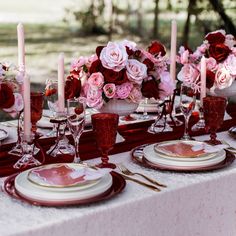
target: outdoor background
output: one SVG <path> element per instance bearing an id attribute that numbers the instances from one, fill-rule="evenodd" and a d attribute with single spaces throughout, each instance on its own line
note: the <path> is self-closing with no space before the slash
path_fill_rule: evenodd
<path id="1" fill-rule="evenodd" d="M 193 49 L 202 42 L 203 37 L 207 32 L 223 28 L 229 33 L 236 35 L 236 0 L 230 0 L 132 0 L 34 0 L 0 0 L 0 60 L 17 63 L 17 40 L 16 27 L 18 22 L 22 22 L 25 27 L 26 63 L 27 72 L 30 73 L 33 90 L 43 90 L 45 82 L 47 78 L 56 78 L 57 74 L 57 59 L 60 52 L 65 52 L 66 70 L 67 74 L 70 67 L 70 61 L 82 55 L 88 55 L 94 53 L 97 45 L 105 45 L 108 40 L 131 39 L 145 48 L 153 40 L 158 40 L 165 44 L 168 51 L 170 47 L 170 38 L 171 20 L 176 18 L 178 26 L 178 46 L 185 44 Z M 0 120 L 4 119 L 1 112 Z"/>

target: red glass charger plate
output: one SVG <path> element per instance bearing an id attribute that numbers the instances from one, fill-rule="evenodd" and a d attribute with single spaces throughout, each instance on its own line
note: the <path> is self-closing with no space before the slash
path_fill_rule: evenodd
<path id="1" fill-rule="evenodd" d="M 235 158 L 234 154 L 228 151 L 226 151 L 226 158 L 221 162 L 217 164 L 205 167 L 198 167 L 189 169 L 187 168 L 182 168 L 171 166 L 164 166 L 150 162 L 143 156 L 143 149 L 150 144 L 143 144 L 145 145 L 141 145 L 135 148 L 131 151 L 131 156 L 132 160 L 133 160 L 140 165 L 144 166 L 145 167 L 154 169 L 159 170 L 166 171 L 185 172 L 198 172 L 211 171 L 221 169 L 226 167 L 230 165 L 234 162 Z"/>
<path id="2" fill-rule="evenodd" d="M 107 190 L 105 192 L 94 197 L 88 198 L 81 200 L 74 200 L 66 203 L 63 201 L 55 203 L 44 201 L 33 201 L 26 198 L 17 193 L 14 182 L 17 175 L 17 174 L 12 175 L 7 178 L 4 183 L 3 187 L 3 191 L 7 193 L 10 196 L 14 198 L 33 205 L 40 206 L 54 207 L 59 206 L 60 206 L 81 205 L 94 203 L 100 201 L 109 199 L 120 193 L 125 187 L 126 183 L 125 179 L 118 173 L 113 171 L 111 172 L 112 178 L 112 186 Z"/>

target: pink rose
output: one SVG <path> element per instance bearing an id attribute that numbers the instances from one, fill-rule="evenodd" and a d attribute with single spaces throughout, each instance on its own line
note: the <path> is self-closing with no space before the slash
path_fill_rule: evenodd
<path id="1" fill-rule="evenodd" d="M 111 83 L 107 83 L 109 84 L 104 85 L 103 90 L 104 93 L 107 98 L 113 98 L 115 96 L 116 88 L 115 84 Z"/>
<path id="2" fill-rule="evenodd" d="M 143 79 L 147 77 L 147 69 L 146 65 L 140 62 L 135 59 L 129 59 L 126 66 L 127 71 L 126 72 L 127 76 L 129 80 L 140 85 L 142 83 Z"/>
<path id="3" fill-rule="evenodd" d="M 225 42 L 223 43 L 227 46 L 229 47 L 227 48 L 231 48 L 230 49 L 234 47 L 236 45 L 236 41 L 233 35 L 229 34 L 228 33 L 225 37 Z"/>
<path id="4" fill-rule="evenodd" d="M 81 69 L 82 69 L 82 67 L 86 64 L 87 60 L 87 58 L 85 57 L 81 57 L 78 59 L 74 59 L 71 64 L 71 71 L 75 70 L 77 71 Z"/>
<path id="5" fill-rule="evenodd" d="M 98 58 L 96 54 L 91 55 L 88 59 L 87 58 L 86 65 L 88 68 L 91 67 L 92 63 L 97 60 L 98 60 Z"/>
<path id="6" fill-rule="evenodd" d="M 116 88 L 116 93 L 115 98 L 124 99 L 126 99 L 129 95 L 133 87 L 133 84 L 129 82 L 127 82 L 120 85 L 117 85 Z"/>
<path id="7" fill-rule="evenodd" d="M 225 61 L 224 60 L 224 65 L 225 67 L 231 75 L 236 76 L 236 56 L 232 54 L 231 53 Z"/>
<path id="8" fill-rule="evenodd" d="M 229 73 L 229 72 L 224 66 L 220 66 L 217 71 L 215 75 L 215 84 L 214 82 L 215 87 L 219 89 L 223 89 L 231 86 L 231 85 L 234 80 L 233 76 Z"/>
<path id="9" fill-rule="evenodd" d="M 217 70 L 218 64 L 217 66 L 217 61 L 212 57 L 208 57 L 210 58 L 206 58 L 206 68 L 211 71 Z"/>
<path id="10" fill-rule="evenodd" d="M 13 94 L 15 99 L 14 104 L 12 107 L 6 109 L 2 109 L 6 112 L 11 114 L 10 115 L 14 117 L 17 113 L 18 112 L 22 111 L 24 107 L 24 104 L 22 95 L 19 93 L 15 93 Z"/>
<path id="11" fill-rule="evenodd" d="M 131 91 L 128 97 L 133 103 L 138 103 L 140 102 L 142 98 L 142 94 L 140 88 L 141 87 L 134 86 Z"/>
<path id="12" fill-rule="evenodd" d="M 170 76 L 170 73 L 168 72 L 162 72 L 164 73 L 160 74 L 161 81 L 159 85 L 159 96 L 161 100 L 164 100 L 167 96 L 171 96 L 173 93 L 175 86 L 173 81 Z"/>
<path id="13" fill-rule="evenodd" d="M 191 64 L 185 64 L 181 69 L 177 76 L 178 79 L 183 82 L 187 84 L 191 84 L 195 83 L 198 78 L 200 74 L 196 67 L 195 67 Z"/>
<path id="14" fill-rule="evenodd" d="M 101 89 L 104 83 L 104 78 L 102 74 L 103 73 L 98 72 L 91 74 L 91 75 L 88 79 L 88 84 L 94 89 Z"/>
<path id="15" fill-rule="evenodd" d="M 103 90 L 94 89 L 90 87 L 88 87 L 87 93 L 86 102 L 88 106 L 94 108 L 99 109 L 103 106 L 102 91 Z"/>
<path id="16" fill-rule="evenodd" d="M 129 50 L 135 51 L 137 48 L 137 44 L 135 42 L 131 41 L 124 39 L 126 40 L 124 40 L 119 43 L 125 47 L 128 47 Z"/>
<path id="17" fill-rule="evenodd" d="M 100 55 L 100 59 L 102 63 L 103 67 L 108 68 L 106 69 L 111 69 L 117 72 L 122 70 L 126 65 L 128 59 L 128 55 L 124 46 L 118 43 L 113 42 L 109 42 L 106 47 L 103 48 Z"/>
<path id="18" fill-rule="evenodd" d="M 180 58 L 180 62 L 181 64 L 185 64 L 188 63 L 189 59 L 189 52 L 190 51 L 186 50 L 181 54 Z"/>

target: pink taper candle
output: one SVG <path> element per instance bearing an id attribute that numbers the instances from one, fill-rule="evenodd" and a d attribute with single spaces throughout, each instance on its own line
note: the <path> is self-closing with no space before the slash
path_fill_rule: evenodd
<path id="1" fill-rule="evenodd" d="M 65 101 L 64 88 L 65 84 L 64 75 L 64 55 L 62 52 L 59 56 L 58 61 L 58 112 L 60 112 L 60 113 L 65 111 Z"/>
<path id="2" fill-rule="evenodd" d="M 24 34 L 24 27 L 22 23 L 19 23 L 17 26 L 17 30 L 18 46 L 18 65 L 20 70 L 23 71 L 25 70 L 25 51 Z"/>
<path id="3" fill-rule="evenodd" d="M 201 88 L 200 97 L 201 107 L 203 104 L 203 98 L 206 97 L 206 60 L 204 56 L 202 56 L 201 61 L 200 68 L 201 74 L 200 72 L 201 80 Z"/>
<path id="4" fill-rule="evenodd" d="M 177 37 L 177 24 L 175 20 L 174 19 L 171 23 L 171 40 L 170 63 L 171 63 L 170 66 L 170 75 L 172 79 L 174 82 L 175 84 L 176 74 L 176 53 Z"/>
<path id="5" fill-rule="evenodd" d="M 30 81 L 29 77 L 25 74 L 24 76 L 23 89 L 24 109 L 24 136 L 27 141 L 30 137 L 31 133 L 31 112 L 30 95 Z"/>

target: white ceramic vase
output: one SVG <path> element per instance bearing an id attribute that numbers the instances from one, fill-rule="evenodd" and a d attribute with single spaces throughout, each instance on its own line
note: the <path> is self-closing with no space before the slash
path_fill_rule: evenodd
<path id="1" fill-rule="evenodd" d="M 113 113 L 117 114 L 121 116 L 126 116 L 134 112 L 137 108 L 139 104 L 137 103 L 130 102 L 126 100 L 116 99 L 111 99 L 110 101 L 103 105 L 103 106 L 100 110 L 99 108 L 99 112 L 104 113 Z"/>
<path id="2" fill-rule="evenodd" d="M 235 100 L 236 103 L 236 81 L 234 81 L 230 87 L 223 89 L 215 89 L 215 95 L 223 97 L 225 97 L 230 98 Z M 212 94 L 213 95 L 214 97 L 214 94 Z"/>

